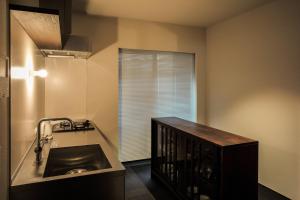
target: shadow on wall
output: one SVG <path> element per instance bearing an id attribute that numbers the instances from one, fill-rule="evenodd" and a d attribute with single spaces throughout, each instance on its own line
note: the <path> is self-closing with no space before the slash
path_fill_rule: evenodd
<path id="1" fill-rule="evenodd" d="M 206 71 L 206 33 L 205 29 L 197 27 L 187 27 L 183 28 L 179 26 L 178 27 L 171 24 L 165 24 L 164 27 L 172 32 L 176 33 L 177 37 L 177 47 L 179 51 L 189 52 L 192 50 L 195 55 L 195 71 L 196 77 L 195 75 L 196 82 L 197 116 L 197 123 L 207 124 L 207 118 L 206 113 L 207 113 L 205 104 L 206 104 L 205 100 L 206 96 L 205 92 L 206 76 L 205 77 Z M 188 29 L 191 31 L 186 31 Z"/>
<path id="2" fill-rule="evenodd" d="M 219 104 L 209 111 L 214 111 L 210 116 L 210 125 L 215 127 L 221 129 L 258 140 L 260 142 L 259 157 L 259 182 L 285 195 L 290 194 L 297 190 L 300 183 L 300 158 L 299 147 L 300 143 L 299 128 L 299 109 L 300 95 L 295 94 L 293 90 L 265 88 L 261 88 L 260 90 L 254 91 L 247 90 L 249 94 L 240 96 L 240 97 L 228 95 L 213 102 L 215 106 L 216 102 Z M 279 186 L 278 183 L 285 182 L 284 186 Z M 281 191 L 290 192 L 286 194 Z"/>
<path id="3" fill-rule="evenodd" d="M 86 15 L 84 14 L 78 13 L 73 15 L 73 17 L 72 34 L 77 35 L 88 37 L 92 47 L 92 56 L 96 54 L 98 52 L 104 49 L 117 42 L 118 36 L 118 19 L 113 17 L 106 17 Z"/>
<path id="4" fill-rule="evenodd" d="M 92 16 L 80 13 L 73 15 L 73 30 L 73 34 L 80 35 L 88 37 L 92 43 L 92 51 L 93 55 L 87 60 L 87 115 L 89 119 L 93 120 L 117 149 L 118 145 L 118 88 L 119 84 L 118 80 L 119 68 L 118 61 L 119 57 L 118 52 L 119 48 L 169 51 L 190 52 L 200 55 L 196 60 L 196 69 L 200 70 L 203 76 L 205 42 L 205 31 L 201 28 L 182 26 L 144 21 L 110 17 Z M 198 106 L 198 113 L 202 113 L 203 106 Z M 197 84 L 202 86 L 198 91 L 204 91 L 203 84 Z M 205 105 L 198 99 L 198 104 Z M 203 119 L 203 116 L 198 117 L 198 119 Z"/>
<path id="5" fill-rule="evenodd" d="M 292 199 L 300 200 L 300 155 L 299 151 L 300 139 L 300 89 L 299 80 L 300 76 L 299 57 L 299 37 L 300 31 L 299 14 L 300 2 L 279 0 L 232 19 L 208 28 L 207 35 L 208 46 L 207 50 L 208 54 L 207 80 L 207 101 L 209 125 L 255 139 L 259 140 L 260 144 L 259 153 L 259 181 L 264 185 Z"/>
<path id="6" fill-rule="evenodd" d="M 86 11 L 88 4 L 88 0 L 72 0 L 72 8 L 73 12 L 84 13 L 86 13 Z"/>
<path id="7" fill-rule="evenodd" d="M 118 39 L 118 18 L 109 17 L 93 16 L 80 13 L 77 13 L 73 15 L 73 26 L 72 34 L 84 36 L 89 38 L 90 42 L 92 42 L 92 56 L 87 61 L 87 77 L 88 75 L 87 84 L 87 117 L 95 122 L 97 126 L 112 143 L 115 149 L 117 149 L 118 143 L 117 144 L 118 130 L 117 122 L 118 116 L 118 104 L 117 100 L 118 94 L 118 67 L 117 63 L 118 57 L 118 52 L 116 46 Z"/>

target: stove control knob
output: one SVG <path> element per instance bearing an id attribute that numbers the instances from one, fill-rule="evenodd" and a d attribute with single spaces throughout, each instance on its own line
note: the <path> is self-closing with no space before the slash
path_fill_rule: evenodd
<path id="1" fill-rule="evenodd" d="M 89 127 L 90 123 L 89 119 L 88 121 L 87 119 L 84 123 L 84 127 Z"/>

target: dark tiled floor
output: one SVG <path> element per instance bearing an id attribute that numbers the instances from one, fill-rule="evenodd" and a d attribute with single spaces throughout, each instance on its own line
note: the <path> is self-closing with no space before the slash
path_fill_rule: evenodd
<path id="1" fill-rule="evenodd" d="M 153 200 L 155 199 L 143 182 L 133 170 L 131 167 L 127 167 L 126 177 L 125 182 L 125 194 L 126 200 L 140 200 L 138 199 L 145 200 Z"/>
<path id="2" fill-rule="evenodd" d="M 148 161 L 137 164 L 131 164 L 133 163 L 124 164 L 127 170 L 126 180 L 125 183 L 125 187 L 126 191 L 125 192 L 127 200 L 150 200 L 154 199 L 159 200 L 176 200 L 172 193 L 163 185 L 157 180 L 151 178 L 150 165 Z M 289 200 L 288 198 L 284 197 L 273 191 L 263 186 L 259 186 L 259 200 Z"/>
<path id="3" fill-rule="evenodd" d="M 258 189 L 259 195 L 259 200 L 290 200 L 290 199 L 283 196 L 273 191 L 268 188 L 261 185 L 260 185 Z"/>

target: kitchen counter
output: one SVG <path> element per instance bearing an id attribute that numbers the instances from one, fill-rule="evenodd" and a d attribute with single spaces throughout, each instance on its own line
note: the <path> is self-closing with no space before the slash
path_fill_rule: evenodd
<path id="1" fill-rule="evenodd" d="M 53 133 L 53 139 L 44 145 L 42 153 L 42 162 L 38 167 L 35 163 L 35 156 L 34 149 L 36 144 L 32 145 L 16 175 L 12 181 L 12 187 L 17 186 L 35 183 L 44 182 L 62 179 L 66 179 L 70 178 L 104 173 L 111 172 L 117 172 L 125 174 L 125 169 L 118 159 L 115 153 L 113 148 L 106 139 L 100 131 L 96 128 L 95 130 L 71 132 Z M 45 169 L 49 152 L 51 148 L 55 148 L 87 145 L 91 145 L 93 144 L 99 144 L 111 165 L 111 168 L 109 168 L 91 171 L 79 174 L 73 174 L 63 175 L 48 177 L 44 178 L 43 176 Z"/>

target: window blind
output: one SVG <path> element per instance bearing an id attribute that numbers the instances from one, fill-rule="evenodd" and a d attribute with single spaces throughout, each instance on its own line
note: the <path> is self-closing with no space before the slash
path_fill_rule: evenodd
<path id="1" fill-rule="evenodd" d="M 128 161 L 144 159 L 151 157 L 151 117 L 164 117 L 175 116 L 192 121 L 196 121 L 196 106 L 194 54 L 168 52 L 131 50 L 121 49 L 119 55 L 119 138 L 120 147 L 119 156 L 121 161 Z"/>

